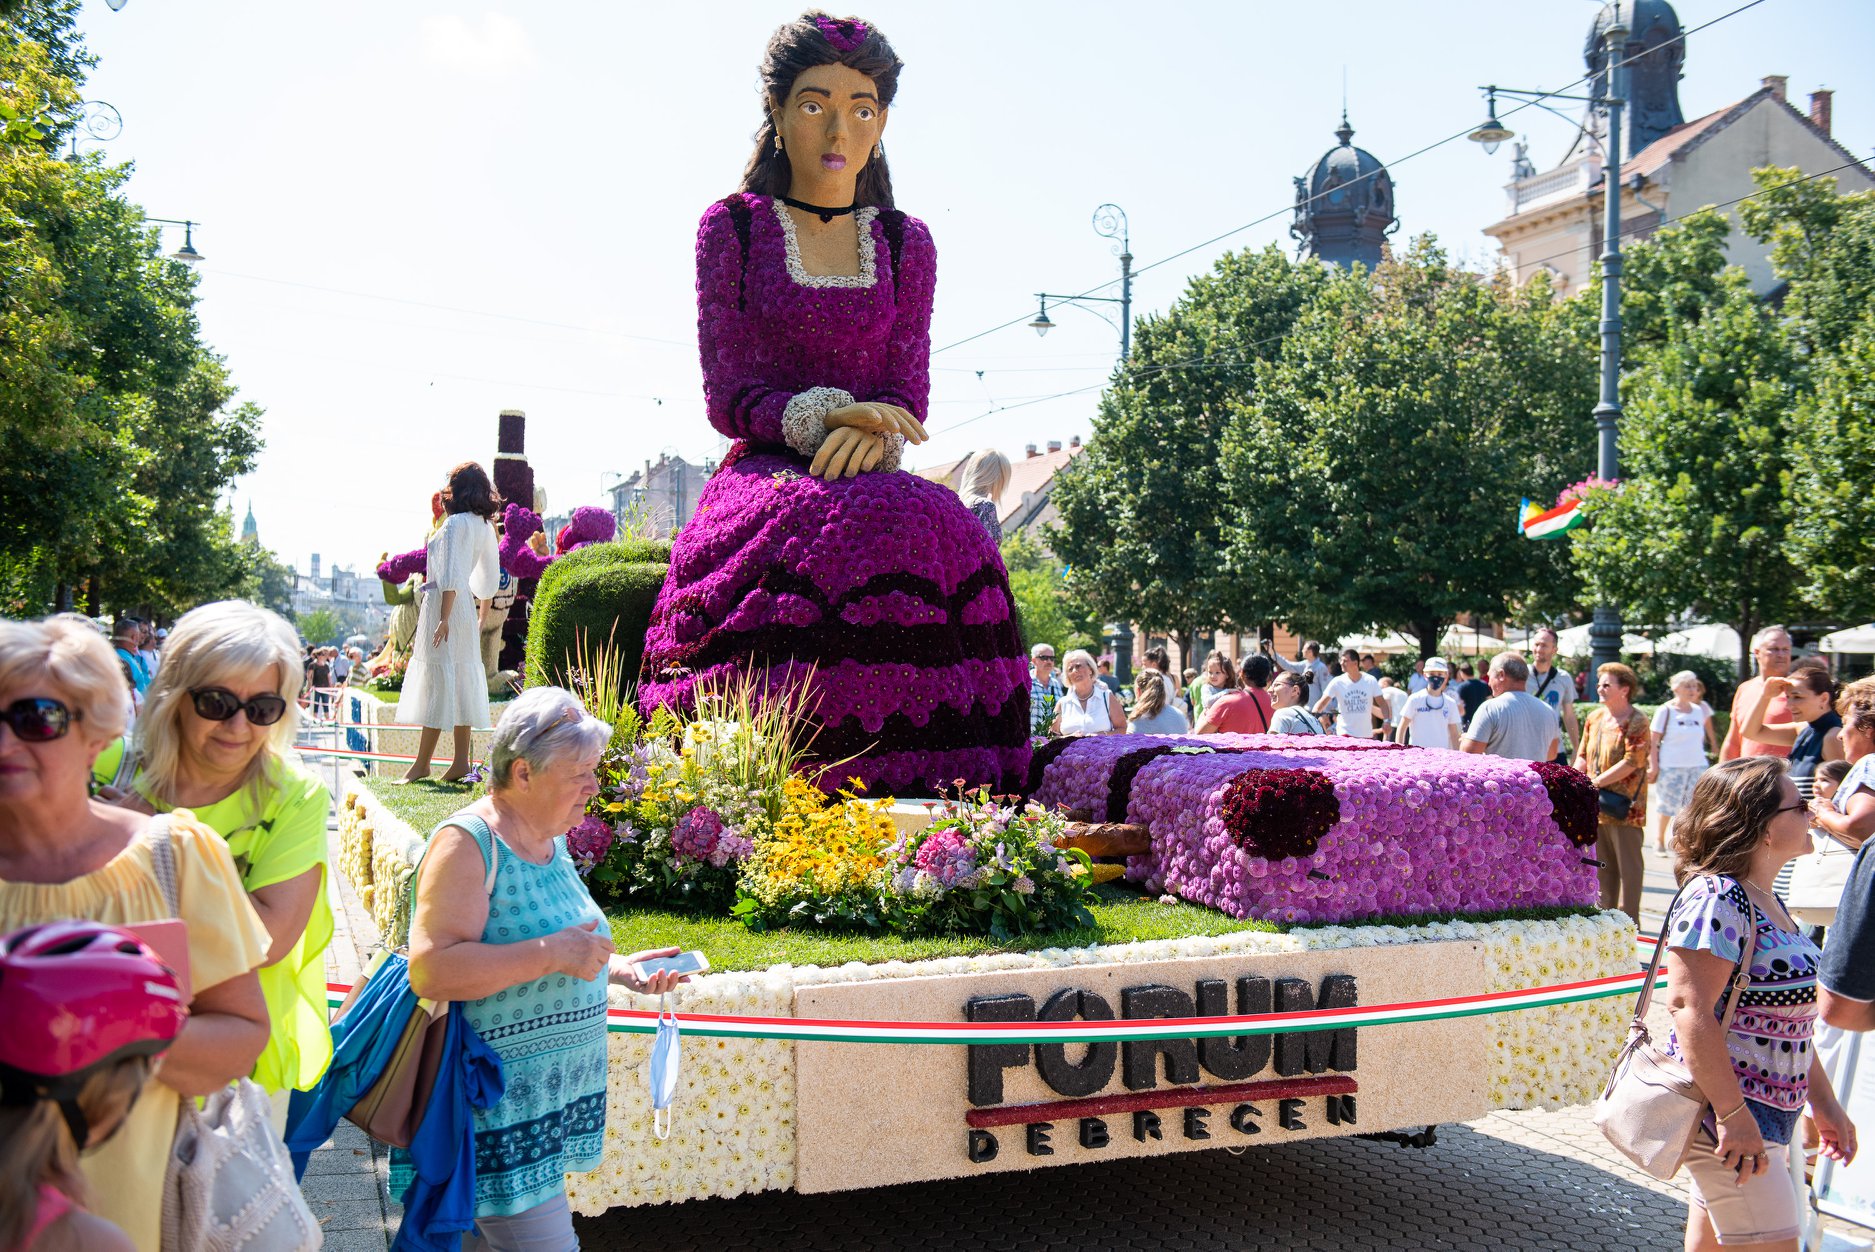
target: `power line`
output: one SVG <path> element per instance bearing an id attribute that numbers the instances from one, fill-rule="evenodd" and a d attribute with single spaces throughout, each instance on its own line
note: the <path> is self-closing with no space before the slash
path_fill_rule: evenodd
<path id="1" fill-rule="evenodd" d="M 1300 205 L 1292 203 L 1134 270 L 1135 277 L 1218 243 L 1295 210 Z M 1683 31 L 1671 40 L 1618 62 L 1617 66 L 1624 66 L 1757 6 L 1766 0 L 1748 0 L 1744 4 L 1698 26 Z M 1563 86 L 1540 93 L 1505 110 L 1501 116 L 1507 117 L 1587 82 L 1595 75 L 1592 71 Z M 1389 170 L 1472 133 L 1468 128 L 1423 146 L 1391 162 L 1383 163 L 1382 169 Z M 1026 314 L 933 350 L 932 356 L 945 352 L 1028 320 L 1030 316 Z M 1114 278 L 1092 287 L 1072 298 L 1078 299 L 1112 287 L 1120 279 Z M 1374 170 L 1338 185 L 1337 192 L 1376 175 L 1382 170 Z M 1312 204 L 1319 195 L 1310 197 L 1301 203 Z"/>

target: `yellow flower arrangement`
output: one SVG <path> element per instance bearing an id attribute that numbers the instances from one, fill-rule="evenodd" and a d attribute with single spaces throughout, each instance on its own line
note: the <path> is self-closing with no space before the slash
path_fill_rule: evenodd
<path id="1" fill-rule="evenodd" d="M 884 866 L 886 851 L 896 834 L 889 810 L 891 799 L 865 800 L 844 791 L 838 800 L 830 800 L 804 779 L 792 777 L 783 782 L 780 816 L 770 828 L 756 835 L 753 853 L 744 867 L 741 885 L 745 903 L 737 911 L 753 920 L 780 920 L 803 903 L 819 914 L 845 915 L 850 908 L 856 922 L 875 888 L 874 879 Z"/>

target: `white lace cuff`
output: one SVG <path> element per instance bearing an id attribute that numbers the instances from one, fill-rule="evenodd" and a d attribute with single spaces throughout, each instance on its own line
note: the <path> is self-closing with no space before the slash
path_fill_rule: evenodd
<path id="1" fill-rule="evenodd" d="M 875 472 L 890 472 L 900 470 L 901 457 L 905 442 L 905 435 L 894 433 L 886 436 L 886 447 L 879 463 L 875 468 Z"/>
<path id="2" fill-rule="evenodd" d="M 847 391 L 829 387 L 813 387 L 796 393 L 784 407 L 781 422 L 783 437 L 788 446 L 803 456 L 812 458 L 829 434 L 825 419 L 830 412 L 854 403 L 854 397 Z"/>

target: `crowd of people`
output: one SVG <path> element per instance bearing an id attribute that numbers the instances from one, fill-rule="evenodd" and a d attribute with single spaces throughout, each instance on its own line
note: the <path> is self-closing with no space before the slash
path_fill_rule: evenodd
<path id="1" fill-rule="evenodd" d="M 303 712 L 307 656 L 292 626 L 272 611 L 231 600 L 191 609 L 166 633 L 154 664 L 130 666 L 144 635 L 122 627 L 108 641 L 91 620 L 71 613 L 33 622 L 0 621 L 0 1022 L 0 1248 L 159 1249 L 180 1104 L 250 1082 L 271 1102 L 275 1144 L 287 1133 L 291 1097 L 321 1089 L 334 1057 L 325 986 L 325 953 L 335 933 L 328 886 L 328 791 L 291 750 Z M 493 734 L 490 794 L 439 826 L 414 886 L 411 977 L 418 993 L 461 1001 L 471 1021 L 528 1004 L 527 1030 L 504 1032 L 494 1047 L 509 1075 L 508 1096 L 462 1120 L 488 1160 L 524 1126 L 541 1135 L 530 1161 L 551 1146 L 569 1170 L 593 1166 L 603 1117 L 606 981 L 659 993 L 676 981 L 667 971 L 640 978 L 636 962 L 676 949 L 618 957 L 561 839 L 596 790 L 595 763 L 611 731 L 559 688 L 536 688 L 510 706 Z M 505 1247 L 530 1236 L 571 1247 L 561 1170 L 483 1168 L 465 1218 Z M 486 859 L 495 893 L 526 905 L 491 921 L 488 891 L 455 889 L 482 874 Z M 585 1006 L 577 1018 L 535 1005 L 545 990 Z"/>

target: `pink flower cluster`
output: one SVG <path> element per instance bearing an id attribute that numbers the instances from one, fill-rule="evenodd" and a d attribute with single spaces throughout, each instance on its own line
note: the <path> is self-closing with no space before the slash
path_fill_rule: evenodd
<path id="1" fill-rule="evenodd" d="M 567 832 L 566 839 L 567 850 L 582 874 L 586 874 L 607 855 L 614 843 L 615 833 L 611 825 L 595 815 L 589 814 L 577 825 Z"/>
<path id="2" fill-rule="evenodd" d="M 1520 760 L 1421 750 L 1384 751 L 1366 742 L 1336 737 L 1256 736 L 1190 738 L 1113 736 L 1079 740 L 1048 765 L 1036 798 L 1044 804 L 1090 808 L 1104 815 L 1114 764 L 1127 752 L 1169 743 L 1193 749 L 1161 755 L 1139 770 L 1126 797 L 1126 819 L 1149 826 L 1152 850 L 1129 860 L 1128 878 L 1238 917 L 1258 917 L 1291 923 L 1334 923 L 1387 914 L 1474 913 L 1517 907 L 1593 904 L 1597 895 L 1596 872 L 1551 816 L 1557 809 L 1542 776 Z M 1340 816 L 1310 855 L 1267 859 L 1240 845 L 1226 825 L 1226 794 L 1235 780 L 1252 770 L 1308 770 L 1331 782 Z"/>
<path id="3" fill-rule="evenodd" d="M 706 806 L 699 805 L 681 817 L 670 835 L 671 846 L 678 860 L 695 860 L 719 868 L 744 860 L 752 852 L 752 840 L 724 824 L 720 816 Z"/>
<path id="4" fill-rule="evenodd" d="M 926 839 L 915 854 L 914 863 L 915 868 L 928 874 L 946 889 L 973 884 L 977 869 L 976 859 L 964 832 L 957 830 L 942 830 Z"/>

